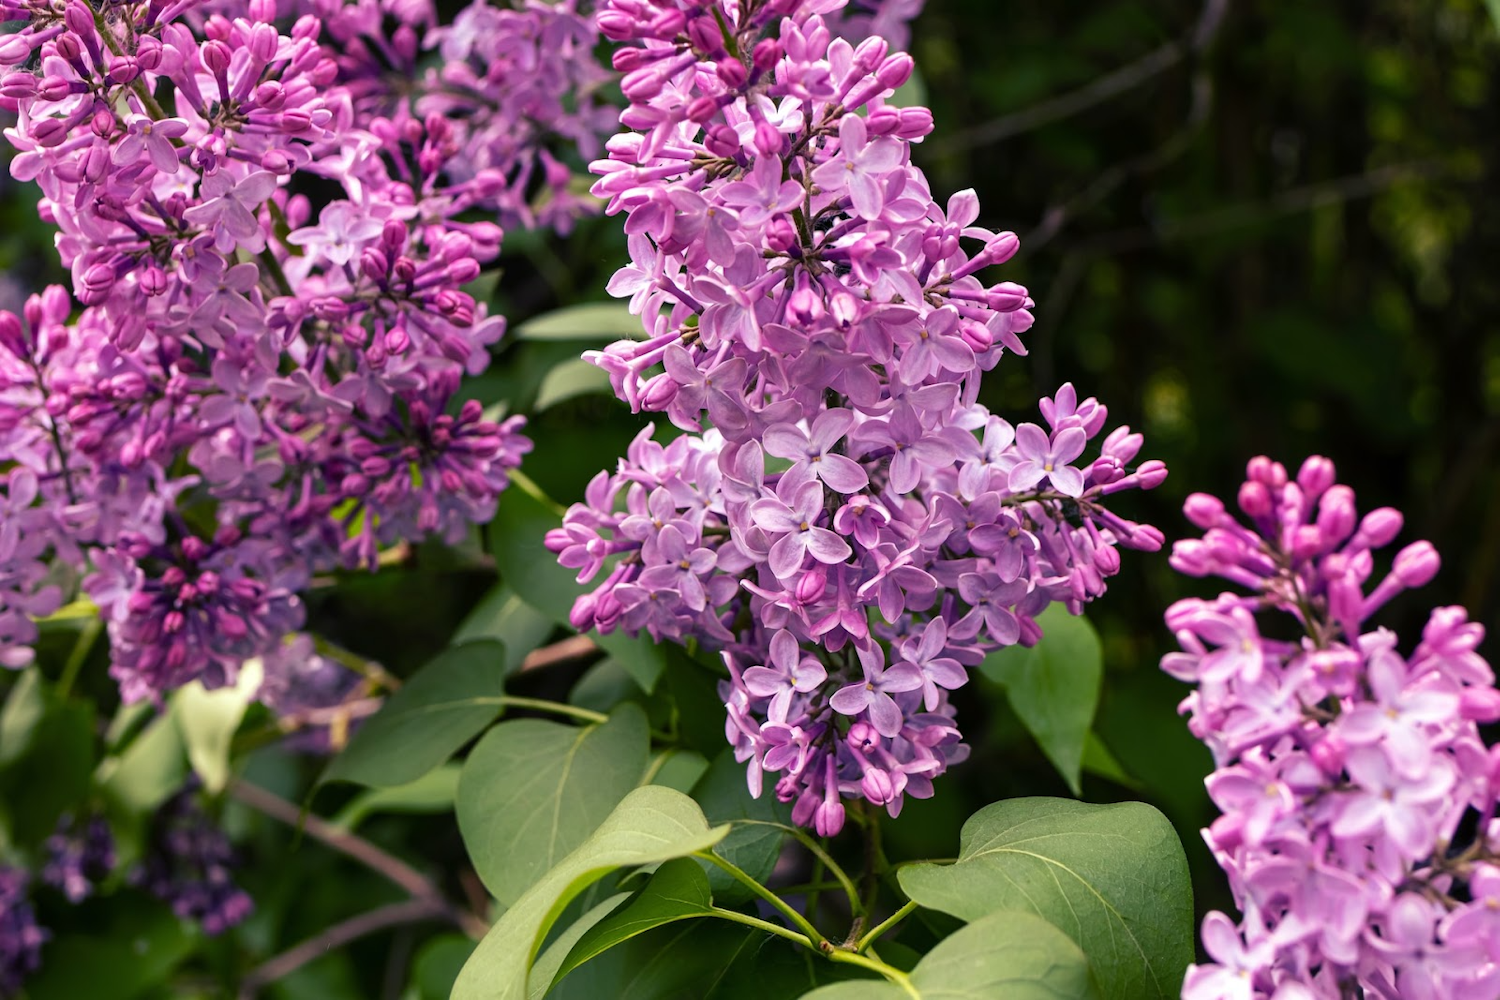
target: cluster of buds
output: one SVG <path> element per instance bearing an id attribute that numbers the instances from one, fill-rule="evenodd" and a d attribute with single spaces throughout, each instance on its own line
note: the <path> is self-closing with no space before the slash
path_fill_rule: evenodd
<path id="1" fill-rule="evenodd" d="M 1184 651 L 1163 658 L 1163 670 L 1198 687 L 1183 703 L 1192 731 L 1211 748 L 1217 764 L 1207 790 L 1223 814 L 1204 834 L 1225 871 L 1244 917 L 1238 926 L 1220 912 L 1206 918 L 1201 937 L 1213 962 L 1189 970 L 1183 997 L 1303 1000 L 1357 996 L 1456 1000 L 1500 994 L 1500 826 L 1496 817 L 1500 751 L 1487 750 L 1477 725 L 1500 719 L 1500 696 L 1491 667 L 1476 652 L 1484 631 L 1459 607 L 1435 608 L 1413 652 L 1399 652 L 1397 635 L 1366 622 L 1398 592 L 1427 583 L 1438 572 L 1439 556 L 1426 541 L 1404 546 L 1385 575 L 1376 578 L 1374 551 L 1391 543 L 1403 526 L 1401 513 L 1387 507 L 1358 516 L 1351 488 L 1337 484 L 1331 461 L 1309 458 L 1294 477 L 1264 456 L 1252 461 L 1237 500 L 1243 521 L 1213 497 L 1198 493 L 1187 499 L 1186 515 L 1205 535 L 1175 545 L 1171 565 L 1190 576 L 1220 576 L 1249 591 L 1177 602 L 1166 616 Z M 1297 638 L 1275 638 L 1283 632 L 1273 619 L 1293 625 Z"/>

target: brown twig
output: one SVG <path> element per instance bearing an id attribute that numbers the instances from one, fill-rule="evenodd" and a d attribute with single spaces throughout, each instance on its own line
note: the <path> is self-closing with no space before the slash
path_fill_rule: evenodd
<path id="1" fill-rule="evenodd" d="M 232 796 L 257 810 L 294 828 L 300 828 L 308 835 L 329 847 L 358 861 L 384 876 L 414 897 L 441 900 L 442 895 L 435 883 L 402 860 L 363 838 L 311 814 L 305 814 L 294 804 L 260 787 L 237 779 L 228 788 Z"/>
<path id="2" fill-rule="evenodd" d="M 937 154 L 961 151 L 1003 141 L 1014 136 L 1072 116 L 1138 87 L 1175 66 L 1188 56 L 1203 51 L 1211 43 L 1228 8 L 1228 0 L 1207 0 L 1201 14 L 1188 38 L 1167 43 L 1144 56 L 1077 89 L 978 125 L 951 133 L 942 139 L 933 141 L 930 145 Z"/>
<path id="3" fill-rule="evenodd" d="M 521 671 L 540 669 L 583 658 L 598 652 L 599 648 L 588 635 L 576 635 L 535 650 L 526 656 L 521 665 Z"/>
<path id="4" fill-rule="evenodd" d="M 385 929 L 428 920 L 446 919 L 448 906 L 442 901 L 428 898 L 416 898 L 391 904 L 355 916 L 332 926 L 315 936 L 277 955 L 250 971 L 241 982 L 238 992 L 239 1000 L 253 1000 L 262 988 L 280 979 L 306 964 L 360 938 Z"/>

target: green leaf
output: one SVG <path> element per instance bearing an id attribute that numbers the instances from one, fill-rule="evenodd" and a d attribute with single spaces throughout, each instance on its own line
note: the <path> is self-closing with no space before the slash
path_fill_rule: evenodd
<path id="1" fill-rule="evenodd" d="M 0 801 L 15 805 L 25 804 L 12 815 L 12 835 L 19 844 L 38 843 L 50 834 L 63 812 L 76 811 L 89 791 L 94 766 L 94 711 L 91 703 L 71 701 L 49 706 L 37 724 L 28 748 L 5 774 L 0 787 Z"/>
<path id="2" fill-rule="evenodd" d="M 112 910 L 108 927 L 96 927 L 92 933 L 63 936 L 46 944 L 41 970 L 26 982 L 26 995 L 33 1000 L 76 1000 L 87 997 L 107 997 L 113 1000 L 129 1000 L 164 982 L 173 969 L 190 954 L 197 941 L 189 926 L 178 920 L 165 905 L 129 892 L 103 903 Z"/>
<path id="3" fill-rule="evenodd" d="M 690 918 L 708 916 L 713 912 L 713 895 L 707 876 L 695 859 L 685 858 L 667 862 L 659 868 L 645 888 L 623 909 L 597 924 L 584 934 L 567 956 L 553 979 L 564 977 L 575 968 L 613 947 L 659 926 Z"/>
<path id="4" fill-rule="evenodd" d="M 745 764 L 735 761 L 732 749 L 725 748 L 714 760 L 707 773 L 694 788 L 692 794 L 711 823 L 733 823 L 732 831 L 715 847 L 715 853 L 734 864 L 762 883 L 769 879 L 779 857 L 786 834 L 773 826 L 734 823 L 742 819 L 791 825 L 790 806 L 779 802 L 769 788 L 758 799 L 751 796 L 747 785 Z M 752 891 L 710 862 L 704 862 L 714 898 L 722 904 L 730 905 L 754 899 Z"/>
<path id="5" fill-rule="evenodd" d="M 348 803 L 331 821 L 352 831 L 368 816 L 377 813 L 401 813 L 422 814 L 446 812 L 453 808 L 462 766 L 454 761 L 441 766 L 409 784 L 386 788 L 371 789 L 361 793 Z"/>
<path id="6" fill-rule="evenodd" d="M 181 735 L 191 767 L 209 793 L 216 794 L 226 787 L 230 773 L 230 752 L 233 737 L 260 688 L 264 666 L 259 658 L 252 658 L 243 664 L 234 685 L 209 691 L 198 680 L 187 684 L 172 695 L 170 714 Z"/>
<path id="7" fill-rule="evenodd" d="M 651 764 L 654 770 L 650 778 L 650 783 L 672 788 L 690 795 L 693 788 L 709 769 L 709 762 L 699 753 L 689 750 L 667 749 L 660 752 Z"/>
<path id="8" fill-rule="evenodd" d="M 515 330 L 515 337 L 521 340 L 570 340 L 611 342 L 624 338 L 643 339 L 644 328 L 641 318 L 630 313 L 626 302 L 597 302 L 564 307 L 527 321 Z"/>
<path id="9" fill-rule="evenodd" d="M 622 892 L 611 895 L 592 907 L 549 943 L 537 958 L 530 971 L 528 1000 L 541 1000 L 549 991 L 557 976 L 557 970 L 576 944 L 591 928 L 604 919 L 631 898 L 631 892 Z"/>
<path id="10" fill-rule="evenodd" d="M 186 751 L 179 728 L 169 714 L 164 713 L 147 725 L 118 756 L 107 758 L 98 768 L 94 778 L 105 793 L 127 812 L 142 815 L 152 812 L 181 788 L 188 771 Z"/>
<path id="11" fill-rule="evenodd" d="M 562 625 L 569 625 L 569 616 L 574 602 L 585 590 L 577 581 L 575 572 L 559 565 L 555 555 L 545 548 L 544 539 L 546 532 L 561 525 L 561 518 L 545 500 L 529 492 L 524 488 L 508 490 L 490 527 L 492 553 L 505 582 L 527 602 Z M 595 635 L 595 642 L 615 658 L 647 693 L 651 692 L 665 665 L 665 648 L 644 636 L 633 639 L 618 632 L 608 635 Z"/>
<path id="12" fill-rule="evenodd" d="M 22 672 L 16 680 L 0 712 L 0 769 L 18 760 L 28 750 L 46 708 L 46 696 L 42 686 L 39 671 L 33 667 Z"/>
<path id="13" fill-rule="evenodd" d="M 972 816 L 962 829 L 959 861 L 949 866 L 926 864 L 904 867 L 898 876 L 902 889 L 915 903 L 971 921 L 1002 911 L 1029 911 L 1053 923 L 1083 948 L 1105 1000 L 1135 1000 L 1176 995 L 1185 969 L 1194 956 L 1191 890 L 1184 852 L 1170 823 L 1156 810 L 1142 803 L 1091 805 L 1063 799 L 1021 798 L 990 805 Z"/>
<path id="14" fill-rule="evenodd" d="M 1109 780 L 1124 787 L 1139 791 L 1144 787 L 1140 781 L 1129 774 L 1097 734 L 1091 730 L 1086 739 L 1082 759 L 1082 767 L 1084 771 Z"/>
<path id="15" fill-rule="evenodd" d="M 456 630 L 450 645 L 458 645 L 479 640 L 492 639 L 505 644 L 504 671 L 507 676 L 520 668 L 527 655 L 548 638 L 555 627 L 553 620 L 526 602 L 508 586 L 499 583 L 473 609 Z"/>
<path id="16" fill-rule="evenodd" d="M 381 710 L 367 720 L 340 755 L 334 759 L 322 776 L 322 782 L 338 780 L 378 787 L 393 787 L 408 784 L 440 765 L 498 716 L 503 708 L 504 648 L 499 642 L 483 641 L 450 648 L 426 665 L 389 698 Z"/>
<path id="17" fill-rule="evenodd" d="M 1026 913 L 1000 912 L 973 923 L 942 941 L 910 973 L 911 992 L 890 982 L 849 982 L 823 987 L 805 995 L 803 1000 L 1092 1000 L 1097 996 L 1090 982 L 1088 961 L 1073 941 L 1046 921 Z"/>
<path id="18" fill-rule="evenodd" d="M 632 791 L 588 839 L 540 879 L 493 926 L 459 976 L 453 992 L 453 1000 L 523 1000 L 527 995 L 527 975 L 532 959 L 550 927 L 571 899 L 607 872 L 623 867 L 656 864 L 713 847 L 727 832 L 727 827 L 710 829 L 698 805 L 685 795 L 659 786 L 645 786 Z"/>
<path id="19" fill-rule="evenodd" d="M 645 715 L 637 705 L 625 704 L 602 725 L 580 727 L 529 718 L 500 724 L 490 731 L 471 752 L 462 770 L 456 803 L 459 828 L 476 869 L 487 888 L 503 905 L 512 905 L 555 864 L 586 840 L 642 777 L 648 759 L 649 735 Z"/>
<path id="20" fill-rule="evenodd" d="M 1086 619 L 1069 614 L 1062 605 L 1053 605 L 1037 617 L 1045 635 L 1035 647 L 1009 646 L 987 656 L 980 669 L 989 677 L 1004 686 L 1013 709 L 1076 794 L 1080 794 L 1081 767 L 1085 743 L 1098 705 L 1103 670 L 1101 646 L 1096 632 Z"/>
<path id="21" fill-rule="evenodd" d="M 476 947 L 476 943 L 465 936 L 457 934 L 443 934 L 427 941 L 417 953 L 413 965 L 412 978 L 421 1000 L 447 1000 L 459 972 Z"/>
<path id="22" fill-rule="evenodd" d="M 655 928 L 604 954 L 557 981 L 548 996 L 554 1000 L 700 1000 L 715 995 L 719 986 L 730 976 L 736 964 L 768 937 L 762 932 L 722 920 L 696 919 Z"/>
<path id="23" fill-rule="evenodd" d="M 532 410 L 539 412 L 572 398 L 583 395 L 596 394 L 611 395 L 612 388 L 608 374 L 597 366 L 579 359 L 570 359 L 551 369 L 542 380 Z"/>
<path id="24" fill-rule="evenodd" d="M 1486 6 L 1497 29 L 1500 30 L 1500 0 L 1485 0 Z"/>

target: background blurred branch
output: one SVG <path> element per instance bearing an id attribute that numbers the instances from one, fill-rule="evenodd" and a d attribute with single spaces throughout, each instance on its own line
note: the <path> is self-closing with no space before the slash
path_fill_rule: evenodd
<path id="1" fill-rule="evenodd" d="M 1230 0 L 1207 0 L 1198 20 L 1187 38 L 1166 43 L 1139 59 L 1105 75 L 1080 88 L 967 129 L 952 131 L 946 137 L 933 142 L 930 147 L 938 154 L 956 152 L 1000 142 L 1011 137 L 1072 116 L 1138 87 L 1206 48 L 1216 34 Z"/>

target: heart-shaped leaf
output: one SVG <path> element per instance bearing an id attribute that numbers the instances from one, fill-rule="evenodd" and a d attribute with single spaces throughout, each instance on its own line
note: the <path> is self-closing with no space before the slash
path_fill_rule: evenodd
<path id="1" fill-rule="evenodd" d="M 504 647 L 498 642 L 482 641 L 449 648 L 415 674 L 367 721 L 325 771 L 322 781 L 341 780 L 379 788 L 409 784 L 438 766 L 493 721 L 503 709 Z"/>
<path id="2" fill-rule="evenodd" d="M 1030 649 L 1019 645 L 999 649 L 980 664 L 983 674 L 1004 686 L 1013 709 L 1075 794 L 1079 794 L 1081 772 L 1086 743 L 1097 709 L 1103 672 L 1101 646 L 1096 632 L 1084 617 L 1069 614 L 1063 605 L 1053 605 L 1037 617 L 1044 633 L 1039 643 Z"/>
<path id="3" fill-rule="evenodd" d="M 1157 810 L 1140 803 L 1090 805 L 1064 799 L 1024 798 L 1004 801 L 980 810 L 963 825 L 959 860 L 951 865 L 922 864 L 903 868 L 898 876 L 902 889 L 917 903 L 973 922 L 999 911 L 1029 911 L 1046 919 L 1068 935 L 1085 954 L 1105 1000 L 1132 1000 L 1176 996 L 1184 971 L 1194 956 L 1191 891 L 1184 852 L 1172 826 Z"/>
<path id="4" fill-rule="evenodd" d="M 476 870 L 488 889 L 505 905 L 511 905 L 533 884 L 592 833 L 637 783 L 645 770 L 649 751 L 648 725 L 643 711 L 633 702 L 620 706 L 605 724 L 581 727 L 528 718 L 496 725 L 470 752 L 459 781 L 456 803 L 459 827 Z"/>

